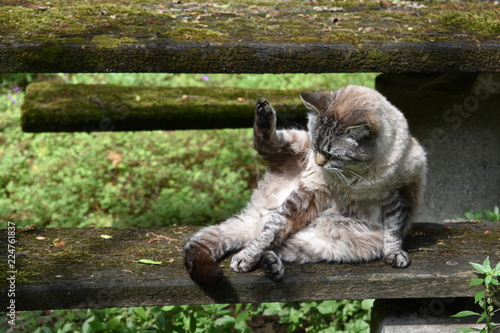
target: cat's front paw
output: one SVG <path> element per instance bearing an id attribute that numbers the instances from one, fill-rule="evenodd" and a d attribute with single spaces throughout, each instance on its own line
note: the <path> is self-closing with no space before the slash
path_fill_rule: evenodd
<path id="1" fill-rule="evenodd" d="M 234 271 L 239 272 L 248 272 L 254 269 L 259 262 L 260 256 L 255 254 L 254 252 L 247 249 L 243 249 L 243 250 L 233 256 L 231 262 L 230 266 Z"/>
<path id="2" fill-rule="evenodd" d="M 267 251 L 262 257 L 260 261 L 260 265 L 261 267 L 273 281 L 278 281 L 282 279 L 284 275 L 285 271 L 284 265 L 279 257 L 272 251 Z"/>
<path id="3" fill-rule="evenodd" d="M 385 263 L 395 268 L 405 268 L 411 265 L 411 260 L 409 254 L 405 251 L 401 250 L 399 251 L 392 252 L 384 256 L 383 260 Z"/>
<path id="4" fill-rule="evenodd" d="M 275 117 L 275 112 L 273 108 L 268 101 L 264 98 L 260 98 L 256 103 L 255 106 L 255 113 L 256 121 L 260 126 L 265 127 L 270 127 L 272 123 L 272 121 Z"/>

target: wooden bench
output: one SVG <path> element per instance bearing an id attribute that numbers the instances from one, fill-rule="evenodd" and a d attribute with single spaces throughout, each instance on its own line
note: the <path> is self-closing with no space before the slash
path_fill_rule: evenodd
<path id="1" fill-rule="evenodd" d="M 481 287 L 470 287 L 468 282 L 476 276 L 470 262 L 481 262 L 488 254 L 493 263 L 500 261 L 500 223 L 469 223 L 465 222 L 449 225 L 426 223 L 416 223 L 406 240 L 406 248 L 411 252 L 413 263 L 408 269 L 393 269 L 380 262 L 355 265 L 316 264 L 312 265 L 287 265 L 287 274 L 283 281 L 275 283 L 260 270 L 244 274 L 237 274 L 230 270 L 228 260 L 221 262 L 226 278 L 218 286 L 202 287 L 192 282 L 186 274 L 180 249 L 185 241 L 198 228 L 173 226 L 150 228 L 61 228 L 49 229 L 29 228 L 16 232 L 16 273 L 4 269 L 0 275 L 5 295 L 14 290 L 15 297 L 0 299 L 0 307 L 5 309 L 11 306 L 10 300 L 15 299 L 15 311 L 50 309 L 89 308 L 221 303 L 253 303 L 283 301 L 306 301 L 377 298 L 371 326 L 377 329 L 397 302 L 398 316 L 402 312 L 401 308 L 410 309 L 409 316 L 413 318 L 420 316 L 435 318 L 444 313 L 449 316 L 451 310 L 445 308 L 457 303 L 463 305 L 461 298 L 473 296 Z M 7 248 L 6 237 L 2 237 L 0 246 Z M 143 259 L 155 261 L 159 265 L 142 263 Z M 405 318 L 405 326 L 412 322 Z"/>
<path id="2" fill-rule="evenodd" d="M 182 73 L 289 73 L 378 72 L 385 73 L 377 79 L 377 88 L 407 115 L 413 132 L 429 151 L 429 187 L 420 221 L 437 221 L 459 215 L 465 207 L 487 208 L 499 203 L 500 156 L 499 113 L 500 56 L 498 6 L 490 2 L 377 2 L 351 1 L 330 3 L 280 2 L 238 2 L 210 3 L 199 1 L 159 4 L 137 4 L 119 1 L 68 2 L 55 0 L 44 6 L 13 2 L 2 4 L 0 42 L 0 72 L 159 72 Z M 451 225 L 417 224 L 408 238 L 407 248 L 413 251 L 413 265 L 407 270 L 393 270 L 379 263 L 363 265 L 289 265 L 287 278 L 281 283 L 273 283 L 258 272 L 242 275 L 231 273 L 225 263 L 227 279 L 220 287 L 202 288 L 189 281 L 183 269 L 178 249 L 194 228 L 116 229 L 36 229 L 17 233 L 19 268 L 16 281 L 16 310 L 67 308 L 92 308 L 147 305 L 371 298 L 396 299 L 471 297 L 477 289 L 467 285 L 474 274 L 469 261 L 481 262 L 487 254 L 495 261 L 499 260 L 498 224 L 452 224 Z M 22 118 L 24 130 L 33 132 L 56 131 L 90 131 L 241 127 L 251 126 L 251 103 L 263 94 L 282 110 L 284 120 L 301 121 L 304 117 L 295 92 L 224 90 L 183 89 L 76 86 L 40 83 L 28 88 Z M 142 259 L 162 260 L 159 266 L 133 262 Z M 66 242 L 53 244 L 55 239 Z"/>
<path id="3" fill-rule="evenodd" d="M 72 308 L 94 308 L 140 306 L 247 302 L 252 303 L 280 301 L 308 301 L 334 299 L 393 299 L 471 297 L 480 287 L 469 287 L 470 280 L 475 277 L 474 270 L 468 262 L 482 262 L 488 254 L 492 262 L 500 261 L 500 223 L 469 223 L 465 222 L 448 225 L 425 223 L 416 223 L 407 239 L 405 247 L 410 251 L 413 261 L 408 269 L 393 269 L 380 262 L 355 265 L 316 264 L 304 265 L 287 265 L 287 274 L 282 282 L 275 283 L 260 270 L 245 274 L 239 274 L 232 271 L 227 260 L 222 262 L 226 278 L 220 286 L 200 287 L 190 280 L 185 271 L 180 250 L 187 239 L 197 228 L 171 226 L 151 228 L 69 228 L 42 229 L 34 228 L 16 234 L 17 275 L 16 280 L 16 310 L 30 310 Z M 160 265 L 139 263 L 141 259 L 159 261 Z M 3 271 L 2 278 L 3 284 L 10 273 Z M 2 298 L 0 307 L 4 308 L 9 300 Z M 7 247 L 3 236 L 1 246 Z"/>
<path id="4" fill-rule="evenodd" d="M 325 4 L 305 3 L 298 1 L 275 2 L 241 1 L 214 3 L 199 0 L 164 4 L 98 0 L 87 3 L 68 3 L 63 0 L 55 0 L 45 5 L 8 1 L 2 8 L 2 29 L 0 44 L 0 72 L 68 72 L 159 72 L 182 73 L 280 73 L 371 72 L 398 73 L 491 72 L 500 70 L 498 59 L 498 37 L 500 30 L 498 19 L 498 6 L 489 2 L 452 3 L 412 2 L 404 3 L 352 1 Z"/>

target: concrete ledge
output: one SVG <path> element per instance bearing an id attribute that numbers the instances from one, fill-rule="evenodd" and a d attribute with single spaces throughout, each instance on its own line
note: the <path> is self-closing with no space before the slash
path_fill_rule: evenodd
<path id="1" fill-rule="evenodd" d="M 450 316 L 464 310 L 469 310 L 481 313 L 482 309 L 474 303 L 474 298 L 439 298 L 417 299 L 410 302 L 403 300 L 376 300 L 372 313 L 371 332 L 376 333 L 456 333 L 461 328 L 472 328 L 480 330 L 485 327 L 484 323 L 480 324 L 476 323 L 477 317 L 450 318 Z M 496 323 L 500 322 L 500 314 L 497 313 L 492 320 Z M 496 333 L 500 332 L 500 327 L 493 332 Z"/>
<path id="2" fill-rule="evenodd" d="M 376 88 L 404 113 L 408 120 L 411 132 L 420 142 L 427 152 L 428 166 L 427 187 L 423 205 L 418 219 L 422 221 L 440 221 L 462 216 L 465 208 L 474 210 L 491 209 L 500 203 L 500 114 L 499 110 L 500 100 L 500 73 L 467 74 L 463 73 L 447 73 L 440 75 L 418 74 L 384 74 L 377 77 Z"/>

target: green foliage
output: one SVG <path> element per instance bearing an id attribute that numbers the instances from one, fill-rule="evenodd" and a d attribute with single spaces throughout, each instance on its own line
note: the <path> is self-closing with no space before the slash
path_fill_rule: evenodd
<path id="1" fill-rule="evenodd" d="M 482 264 L 474 263 L 470 263 L 478 273 L 479 277 L 474 279 L 470 282 L 470 286 L 484 285 L 484 289 L 477 292 L 474 297 L 475 303 L 479 305 L 483 310 L 482 313 L 466 310 L 460 312 L 452 316 L 457 318 L 469 316 L 478 316 L 477 323 L 485 322 L 485 327 L 482 329 L 463 328 L 458 331 L 463 332 L 471 332 L 492 333 L 496 327 L 500 327 L 500 325 L 494 323 L 492 320 L 494 313 L 499 310 L 494 308 L 494 298 L 497 293 L 500 292 L 500 284 L 499 280 L 500 276 L 500 262 L 493 269 L 488 256 Z"/>
<path id="2" fill-rule="evenodd" d="M 487 221 L 500 221 L 500 210 L 498 206 L 495 206 L 493 210 L 488 210 L 488 209 L 473 211 L 469 209 L 465 209 L 464 212 L 464 217 L 466 218 L 456 218 L 459 220 L 482 221 L 483 219 L 483 211 Z"/>
<path id="3" fill-rule="evenodd" d="M 259 305 L 245 304 L 223 304 L 188 306 L 139 307 L 103 309 L 99 310 L 62 310 L 23 312 L 18 315 L 16 328 L 27 332 L 46 333 L 84 332 L 88 333 L 101 332 L 217 332 L 250 332 L 254 329 L 264 326 L 283 327 L 288 332 L 293 332 L 298 330 L 306 332 L 369 332 L 369 321 L 373 300 L 351 301 L 334 301 L 291 303 L 264 303 Z"/>
<path id="4" fill-rule="evenodd" d="M 12 89 L 16 87 L 22 88 L 24 89 L 26 85 L 32 82 L 39 74 L 25 73 L 0 73 L 0 89 Z"/>
<path id="5" fill-rule="evenodd" d="M 500 210 L 498 206 L 495 206 L 493 210 L 484 209 L 484 214 L 485 212 L 486 218 L 490 221 L 500 221 Z"/>
<path id="6" fill-rule="evenodd" d="M 351 301 L 346 300 L 342 301 L 304 302 L 302 303 L 265 303 L 260 305 L 264 315 L 278 315 L 280 324 L 286 324 L 287 332 L 293 332 L 300 330 L 307 332 L 369 332 L 369 323 L 371 309 L 375 300 Z"/>

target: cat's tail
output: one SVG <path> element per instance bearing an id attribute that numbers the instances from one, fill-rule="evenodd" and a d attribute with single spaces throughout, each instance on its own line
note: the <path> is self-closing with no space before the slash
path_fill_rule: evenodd
<path id="1" fill-rule="evenodd" d="M 184 255 L 184 264 L 192 280 L 200 284 L 216 284 L 223 278 L 223 272 L 218 261 L 229 253 L 241 249 L 242 243 L 239 237 L 232 237 L 227 233 L 228 225 L 231 221 L 227 221 L 220 225 L 205 227 L 192 236 L 185 245 L 183 249 Z"/>

